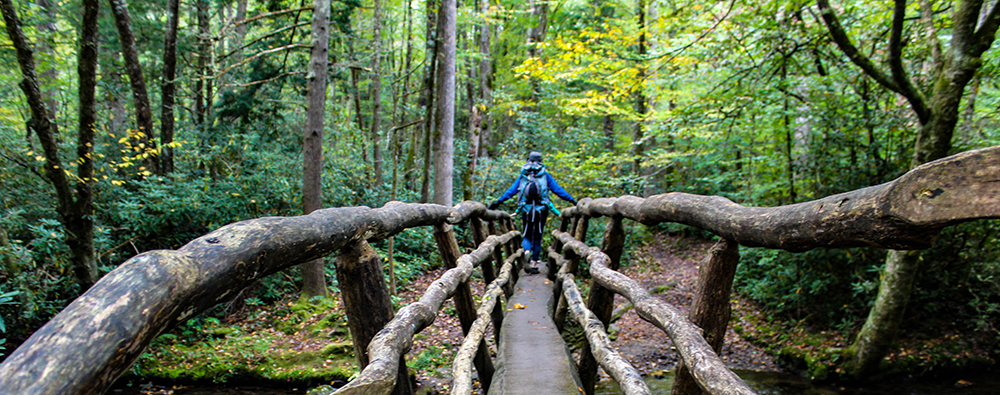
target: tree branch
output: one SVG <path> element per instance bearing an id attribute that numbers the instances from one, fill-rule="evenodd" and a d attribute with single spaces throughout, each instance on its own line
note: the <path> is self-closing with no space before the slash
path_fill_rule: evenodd
<path id="1" fill-rule="evenodd" d="M 881 70 L 867 57 L 859 52 L 857 48 L 851 41 L 832 8 L 827 0 L 817 0 L 821 16 L 829 31 L 830 35 L 834 42 L 850 60 L 881 85 L 897 93 L 903 94 L 899 86 Z"/>
<path id="2" fill-rule="evenodd" d="M 930 112 L 927 106 L 926 101 L 921 93 L 914 88 L 912 82 L 907 74 L 902 61 L 902 35 L 906 14 L 906 0 L 896 0 L 893 13 L 889 43 L 889 65 L 892 77 L 899 89 L 897 92 L 904 96 L 911 104 L 921 124 L 926 124 L 930 118 Z"/>

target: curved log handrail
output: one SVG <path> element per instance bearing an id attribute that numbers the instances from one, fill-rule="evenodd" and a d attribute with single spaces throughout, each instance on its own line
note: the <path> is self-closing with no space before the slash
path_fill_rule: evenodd
<path id="1" fill-rule="evenodd" d="M 612 216 L 618 214 L 647 225 L 669 222 L 681 223 L 709 231 L 745 246 L 773 248 L 799 252 L 815 248 L 840 248 L 868 246 L 895 249 L 924 249 L 929 247 L 944 227 L 977 219 L 1000 218 L 1000 146 L 965 152 L 937 160 L 917 167 L 891 182 L 830 196 L 812 201 L 776 207 L 745 207 L 724 197 L 674 193 L 661 194 L 644 199 L 634 196 L 600 199 L 582 199 L 577 206 L 563 210 L 562 215 Z"/>
<path id="2" fill-rule="evenodd" d="M 583 298 L 575 283 L 575 275 L 560 270 L 558 276 L 562 282 L 563 294 L 568 304 L 569 311 L 572 315 L 583 328 L 592 352 L 599 364 L 619 385 L 625 395 L 645 395 L 651 393 L 638 371 L 619 354 L 612 346 L 604 326 L 592 311 L 586 308 Z"/>
<path id="3" fill-rule="evenodd" d="M 266 217 L 229 224 L 196 239 L 177 250 L 156 250 L 143 253 L 128 260 L 103 278 L 36 332 L 0 365 L 0 393 L 23 394 L 63 393 L 68 394 L 102 393 L 137 359 L 148 344 L 163 331 L 233 296 L 241 289 L 261 278 L 297 264 L 322 257 L 361 239 L 382 239 L 412 227 L 443 224 L 454 215 L 454 209 L 439 205 L 390 202 L 381 208 L 356 207 L 321 209 L 307 215 L 292 217 Z M 493 211 L 492 216 L 504 217 Z"/>
<path id="4" fill-rule="evenodd" d="M 607 267 L 608 256 L 598 249 L 587 245 L 565 232 L 553 231 L 552 234 L 562 242 L 565 248 L 571 249 L 578 255 L 584 257 L 591 266 L 590 272 L 595 281 L 602 286 L 626 297 L 634 306 L 640 317 L 662 329 L 673 341 L 679 353 L 700 386 L 709 394 L 738 394 L 745 395 L 756 394 L 739 377 L 729 370 L 700 334 L 699 329 L 678 309 L 659 299 L 650 295 L 637 281 Z"/>
<path id="5" fill-rule="evenodd" d="M 479 344 L 484 337 L 487 326 L 492 320 L 491 314 L 504 291 L 503 287 L 510 280 L 512 269 L 516 260 L 521 258 L 525 251 L 519 248 L 515 253 L 506 259 L 501 267 L 499 276 L 486 287 L 480 306 L 477 310 L 477 318 L 462 344 L 453 361 L 453 380 L 451 394 L 456 395 L 472 394 L 472 370 L 473 360 Z"/>
<path id="6" fill-rule="evenodd" d="M 509 242 L 521 233 L 515 230 L 500 236 L 491 236 L 475 250 L 459 257 L 456 267 L 448 270 L 430 285 L 424 295 L 417 301 L 401 309 L 396 315 L 372 340 L 368 347 L 370 362 L 355 379 L 333 392 L 326 392 L 340 395 L 349 394 L 383 394 L 391 392 L 396 383 L 399 358 L 412 347 L 413 336 L 431 324 L 445 301 L 453 295 L 459 285 L 470 278 L 474 267 L 492 258 L 492 252 L 495 247 Z"/>

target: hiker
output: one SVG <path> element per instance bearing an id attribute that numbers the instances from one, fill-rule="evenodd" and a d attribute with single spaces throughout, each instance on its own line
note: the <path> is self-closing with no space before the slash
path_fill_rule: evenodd
<path id="1" fill-rule="evenodd" d="M 522 246 L 526 252 L 530 251 L 531 257 L 530 264 L 525 267 L 525 272 L 533 274 L 539 273 L 537 266 L 540 262 L 542 236 L 546 219 L 550 211 L 559 214 L 549 197 L 549 191 L 553 192 L 562 199 L 574 205 L 577 201 L 560 186 L 546 170 L 540 152 L 531 152 L 528 156 L 527 161 L 522 167 L 520 174 L 508 190 L 496 201 L 489 205 L 489 209 L 493 210 L 506 200 L 518 193 L 517 212 L 522 214 L 523 232 Z"/>

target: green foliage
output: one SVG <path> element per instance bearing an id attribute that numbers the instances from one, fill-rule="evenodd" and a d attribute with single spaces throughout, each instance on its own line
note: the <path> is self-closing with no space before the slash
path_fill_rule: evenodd
<path id="1" fill-rule="evenodd" d="M 760 303 L 770 311 L 793 320 L 804 320 L 811 324 L 827 327 L 837 326 L 841 329 L 851 329 L 864 319 L 877 290 L 879 274 L 878 269 L 884 258 L 884 251 L 869 249 L 828 250 L 822 249 L 796 254 L 776 250 L 746 249 L 742 254 L 741 263 L 738 267 L 734 288 L 741 294 Z"/>

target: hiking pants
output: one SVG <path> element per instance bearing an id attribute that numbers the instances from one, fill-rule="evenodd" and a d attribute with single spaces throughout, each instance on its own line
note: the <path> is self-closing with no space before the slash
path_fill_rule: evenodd
<path id="1" fill-rule="evenodd" d="M 531 256 L 531 260 L 540 260 L 542 238 L 544 227 L 548 214 L 548 210 L 544 208 L 539 210 L 532 209 L 527 211 L 522 214 L 522 222 L 524 226 L 522 242 L 522 247 L 526 252 L 530 250 Z"/>

